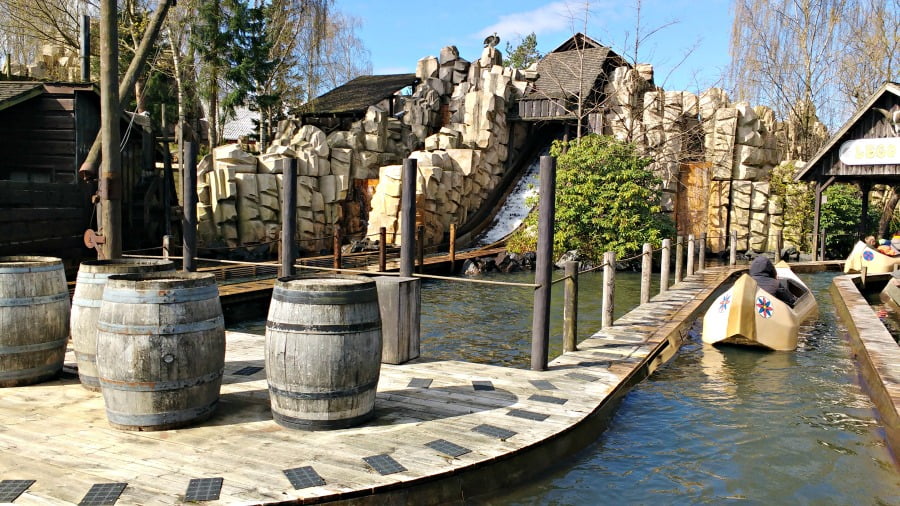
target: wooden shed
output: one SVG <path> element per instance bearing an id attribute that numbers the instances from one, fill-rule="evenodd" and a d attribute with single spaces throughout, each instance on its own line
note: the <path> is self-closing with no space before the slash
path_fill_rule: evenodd
<path id="1" fill-rule="evenodd" d="M 858 184 L 863 194 L 860 228 L 861 233 L 867 228 L 864 221 L 868 213 L 868 194 L 873 184 L 900 185 L 900 84 L 887 82 L 874 92 L 843 126 L 824 145 L 795 178 L 799 181 L 815 182 L 814 251 L 818 243 L 822 197 L 824 191 L 835 182 Z"/>
<path id="2" fill-rule="evenodd" d="M 420 82 L 415 74 L 391 74 L 389 75 L 376 75 L 360 76 L 314 99 L 300 107 L 297 112 L 304 124 L 313 124 L 327 133 L 336 130 L 347 130 L 352 122 L 363 118 L 369 106 L 376 105 L 380 106 L 392 116 L 400 110 L 399 93 L 406 88 L 413 88 Z"/>
<path id="3" fill-rule="evenodd" d="M 70 274 L 82 259 L 96 258 L 96 252 L 85 247 L 83 241 L 85 229 L 98 227 L 91 196 L 96 190 L 95 184 L 82 181 L 77 172 L 99 130 L 100 116 L 100 98 L 97 89 L 90 83 L 55 83 L 0 81 L 0 215 L 0 255 L 49 255 L 63 258 Z M 123 137 L 127 136 L 122 153 L 124 248 L 141 248 L 147 235 L 144 215 L 145 199 L 142 190 L 153 176 L 153 147 L 148 118 L 138 115 L 127 115 L 122 118 L 121 130 Z"/>

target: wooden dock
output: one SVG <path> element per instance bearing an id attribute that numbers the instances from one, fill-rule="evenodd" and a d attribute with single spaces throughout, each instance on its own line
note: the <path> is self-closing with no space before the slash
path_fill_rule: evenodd
<path id="1" fill-rule="evenodd" d="M 691 277 L 579 344 L 579 350 L 557 358 L 545 372 L 424 358 L 402 365 L 382 365 L 374 420 L 358 428 L 321 432 L 303 432 L 282 428 L 271 419 L 263 359 L 263 336 L 228 331 L 224 382 L 219 407 L 211 419 L 191 428 L 154 432 L 125 432 L 108 426 L 101 394 L 86 391 L 74 376 L 33 386 L 0 389 L 0 491 L 25 487 L 15 504 L 80 503 L 92 488 L 101 483 L 119 504 L 171 504 L 215 498 L 222 504 L 265 504 L 340 501 L 423 504 L 458 501 L 519 483 L 595 440 L 620 397 L 675 353 L 709 297 L 734 274 L 731 268 L 712 268 Z M 193 483 L 192 479 L 220 479 Z"/>

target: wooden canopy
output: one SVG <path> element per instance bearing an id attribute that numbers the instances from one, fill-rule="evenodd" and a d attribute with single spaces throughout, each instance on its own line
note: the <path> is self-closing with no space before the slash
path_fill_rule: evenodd
<path id="1" fill-rule="evenodd" d="M 826 188 L 836 182 L 852 183 L 859 185 L 863 193 L 862 212 L 859 229 L 861 234 L 867 229 L 866 218 L 868 214 L 868 193 L 873 184 L 900 185 L 900 84 L 887 82 L 874 92 L 847 122 L 824 145 L 797 176 L 796 181 L 816 182 L 814 229 L 814 251 L 818 240 L 822 195 Z"/>

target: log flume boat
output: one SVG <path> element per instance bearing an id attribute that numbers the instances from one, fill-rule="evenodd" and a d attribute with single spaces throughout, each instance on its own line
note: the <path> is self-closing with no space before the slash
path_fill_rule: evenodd
<path id="1" fill-rule="evenodd" d="M 875 274 L 892 272 L 895 265 L 900 265 L 900 255 L 896 256 L 889 256 L 869 247 L 864 242 L 859 241 L 855 246 L 845 261 L 844 268 L 844 273 L 856 272 L 860 272 L 865 266 L 868 274 Z"/>
<path id="2" fill-rule="evenodd" d="M 703 317 L 702 342 L 709 344 L 731 344 L 761 347 L 766 349 L 780 351 L 791 351 L 797 348 L 800 323 L 817 312 L 817 303 L 811 291 L 796 275 L 784 261 L 775 265 L 778 278 L 786 280 L 789 290 L 797 299 L 793 307 L 778 299 L 772 294 L 758 287 L 757 282 L 747 274 L 743 274 L 730 289 L 716 299 Z"/>

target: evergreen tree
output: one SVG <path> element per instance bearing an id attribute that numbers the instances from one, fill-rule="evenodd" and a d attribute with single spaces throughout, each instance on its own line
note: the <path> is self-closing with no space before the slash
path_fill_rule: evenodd
<path id="1" fill-rule="evenodd" d="M 543 56 L 537 49 L 537 42 L 535 32 L 528 34 L 514 49 L 508 41 L 506 44 L 506 50 L 507 56 L 503 62 L 504 66 L 521 69 L 525 69 L 539 60 Z"/>

